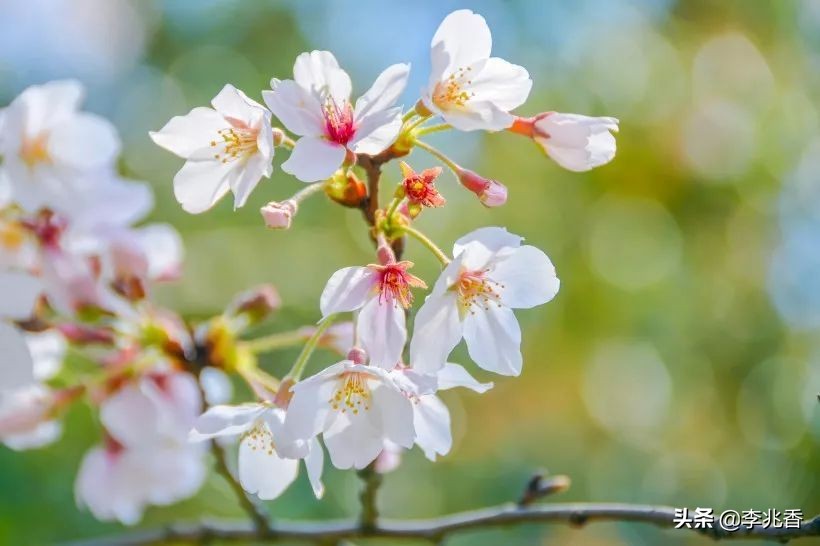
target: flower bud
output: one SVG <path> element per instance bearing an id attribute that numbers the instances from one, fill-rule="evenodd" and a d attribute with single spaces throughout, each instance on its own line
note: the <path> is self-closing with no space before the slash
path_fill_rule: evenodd
<path id="1" fill-rule="evenodd" d="M 90 344 L 113 344 L 115 340 L 114 333 L 110 330 L 105 328 L 83 325 L 75 323 L 64 323 L 57 326 L 57 330 L 69 341 L 75 344 L 81 345 Z"/>
<path id="2" fill-rule="evenodd" d="M 293 218 L 298 210 L 298 204 L 292 200 L 288 200 L 283 202 L 270 202 L 261 208 L 260 212 L 264 220 L 267 227 L 271 229 L 289 229 Z"/>
<path id="3" fill-rule="evenodd" d="M 496 207 L 505 204 L 507 200 L 507 188 L 501 183 L 495 180 L 485 178 L 468 169 L 459 168 L 457 173 L 460 183 L 466 188 L 478 196 L 482 204 L 488 207 Z"/>
<path id="4" fill-rule="evenodd" d="M 367 353 L 362 348 L 358 347 L 354 347 L 349 350 L 347 355 L 347 359 L 352 361 L 353 363 L 361 365 L 366 364 L 367 360 Z"/>
<path id="5" fill-rule="evenodd" d="M 331 199 L 340 204 L 347 207 L 358 208 L 367 197 L 367 188 L 364 182 L 359 179 L 352 171 L 347 171 L 339 170 L 329 179 L 324 188 L 326 193 Z"/>
<path id="6" fill-rule="evenodd" d="M 228 306 L 225 313 L 228 317 L 244 318 L 247 324 L 254 324 L 260 322 L 268 317 L 272 311 L 278 310 L 281 306 L 281 300 L 277 291 L 273 285 L 265 284 L 244 292 L 235 297 L 233 301 Z"/>

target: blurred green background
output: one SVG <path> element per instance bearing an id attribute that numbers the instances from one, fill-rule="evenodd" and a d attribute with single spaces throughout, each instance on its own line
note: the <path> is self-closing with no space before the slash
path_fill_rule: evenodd
<path id="1" fill-rule="evenodd" d="M 618 501 L 732 509 L 801 508 L 807 517 L 820 511 L 820 403 L 820 126 L 820 1 L 593 0 L 442 2 L 242 1 L 0 0 L 0 97 L 5 103 L 30 83 L 75 76 L 89 86 L 88 108 L 110 117 L 123 133 L 123 172 L 154 184 L 158 203 L 152 219 L 173 223 L 188 246 L 184 280 L 158 290 L 158 300 L 193 317 L 218 313 L 232 295 L 255 283 L 274 282 L 286 305 L 267 329 L 286 329 L 318 320 L 318 296 L 327 278 L 339 267 L 372 262 L 373 254 L 359 214 L 317 197 L 305 203 L 290 232 L 267 232 L 257 210 L 264 202 L 292 195 L 302 184 L 280 172 L 261 184 L 246 207 L 234 213 L 228 199 L 208 214 L 187 216 L 173 200 L 171 178 L 182 162 L 150 143 L 146 132 L 208 100 L 228 81 L 259 100 L 271 77 L 288 78 L 297 53 L 315 48 L 332 50 L 354 78 L 354 93 L 363 91 L 387 64 L 411 60 L 414 71 L 404 102 L 410 106 L 427 78 L 429 40 L 444 14 L 468 6 L 486 17 L 494 34 L 494 53 L 529 68 L 535 87 L 521 114 L 552 110 L 618 117 L 622 122 L 615 162 L 588 174 L 567 173 L 545 158 L 531 142 L 511 134 L 442 134 L 430 139 L 460 163 L 508 184 L 511 198 L 503 209 L 485 210 L 446 173 L 438 184 L 449 205 L 423 214 L 418 225 L 446 249 L 460 235 L 483 225 L 503 225 L 549 253 L 563 283 L 553 303 L 518 314 L 524 329 L 525 364 L 522 378 L 494 378 L 497 387 L 485 395 L 447 393 L 456 439 L 451 455 L 432 465 L 414 450 L 386 480 L 380 497 L 383 514 L 394 517 L 431 516 L 515 499 L 536 468 L 572 476 L 572 490 L 551 501 Z M 0 448 L 0 545 L 40 544 L 117 532 L 117 525 L 100 523 L 75 507 L 71 485 L 82 453 L 100 434 L 89 410 L 80 407 L 69 416 L 64 440 L 48 448 L 21 454 Z M 452 545 L 581 545 L 708 544 L 709 540 L 639 525 L 594 524 L 577 531 L 561 525 L 533 526 L 457 536 Z M 353 514 L 356 509 L 356 474 L 328 469 L 326 499 L 315 502 L 304 477 L 269 508 L 275 516 L 312 519 Z M 148 510 L 145 525 L 202 515 L 241 516 L 226 484 L 213 477 L 196 498 L 171 508 Z M 436 278 L 437 263 L 412 241 L 406 254 L 429 284 Z M 264 363 L 270 370 L 285 371 L 295 354 L 283 351 Z M 415 168 L 434 164 L 419 150 L 408 159 Z M 461 347 L 452 358 L 474 370 Z M 323 352 L 311 365 L 329 364 L 334 356 Z M 398 180 L 398 165 L 388 167 L 387 182 Z"/>

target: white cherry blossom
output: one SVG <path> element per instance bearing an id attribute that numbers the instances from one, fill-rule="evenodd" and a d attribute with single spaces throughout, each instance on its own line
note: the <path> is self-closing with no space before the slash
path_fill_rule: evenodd
<path id="1" fill-rule="evenodd" d="M 378 367 L 355 363 L 350 360 L 343 360 L 308 378 L 295 384 L 291 389 L 293 394 L 286 414 L 286 428 L 294 438 L 308 440 L 321 433 L 333 465 L 340 469 L 354 468 L 361 469 L 373 461 L 381 453 L 385 439 L 405 448 L 411 447 L 415 439 L 412 404 L 387 371 Z"/>
<path id="2" fill-rule="evenodd" d="M 2 113 L 2 130 L 0 134 L 0 155 L 3 159 L 2 168 L 10 188 L 10 199 L 30 212 L 45 207 L 63 211 L 70 210 L 74 200 L 81 197 L 82 193 L 77 191 L 94 173 L 111 168 L 120 148 L 120 142 L 115 129 L 108 121 L 94 114 L 78 111 L 84 92 L 78 81 L 66 80 L 32 86 L 23 91 Z"/>
<path id="3" fill-rule="evenodd" d="M 517 375 L 521 373 L 522 359 L 520 349 L 521 331 L 512 309 L 533 307 L 550 301 L 558 292 L 559 282 L 552 264 L 546 254 L 533 246 L 521 246 L 522 238 L 497 227 L 480 228 L 458 240 L 453 247 L 454 260 L 443 271 L 432 291 L 416 315 L 414 332 L 410 345 L 410 363 L 414 369 L 424 373 L 434 373 L 444 365 L 447 357 L 462 337 L 466 340 L 469 356 L 483 369 L 505 375 Z"/>
<path id="4" fill-rule="evenodd" d="M 310 482 L 316 497 L 321 498 L 325 490 L 321 481 L 324 459 L 323 451 L 315 437 L 308 441 L 291 439 L 284 428 L 285 410 L 269 404 L 254 403 L 236 406 L 220 405 L 210 408 L 197 419 L 189 436 L 192 441 L 201 441 L 216 438 L 239 436 L 238 475 L 240 483 L 246 491 L 264 500 L 272 500 L 281 495 L 298 476 L 299 458 L 304 460 Z"/>
<path id="5" fill-rule="evenodd" d="M 363 267 L 349 267 L 338 270 L 329 279 L 321 296 L 320 307 L 324 317 L 336 313 L 359 310 L 357 325 L 360 341 L 369 356 L 371 365 L 390 370 L 399 362 L 407 337 L 405 321 L 405 311 L 412 303 L 411 287 L 427 288 L 424 282 L 406 271 L 414 264 L 406 261 L 378 265 L 374 264 Z"/>
<path id="6" fill-rule="evenodd" d="M 515 119 L 509 112 L 524 103 L 530 92 L 532 82 L 526 69 L 496 57 L 491 57 L 492 39 L 490 31 L 483 17 L 466 9 L 451 12 L 443 21 L 431 41 L 431 58 L 432 68 L 428 86 L 423 92 L 422 99 L 425 107 L 435 114 L 441 115 L 445 121 L 457 129 L 466 131 L 475 130 L 499 131 L 510 127 Z"/>
<path id="7" fill-rule="evenodd" d="M 355 106 L 351 103 L 352 84 L 349 76 L 339 65 L 332 53 L 325 51 L 314 51 L 300 54 L 294 63 L 294 80 L 271 79 L 271 90 L 262 93 L 268 107 L 287 129 L 300 136 L 288 160 L 282 164 L 282 169 L 305 182 L 312 182 L 329 178 L 342 164 L 348 152 L 373 155 L 382 152 L 394 142 L 401 128 L 401 108 L 394 106 L 406 84 L 410 68 L 408 64 L 395 64 L 384 70 L 369 89 L 356 101 Z"/>
<path id="8" fill-rule="evenodd" d="M 174 117 L 159 131 L 149 133 L 155 143 L 187 161 L 174 178 L 174 192 L 178 201 L 187 212 L 200 213 L 210 209 L 229 191 L 233 191 L 235 208 L 242 207 L 261 178 L 271 176 L 274 151 L 273 134 L 268 110 L 231 85 L 226 85 L 212 101 L 213 108 L 201 107 L 194 108 L 187 115 Z"/>
<path id="9" fill-rule="evenodd" d="M 608 163 L 614 158 L 616 151 L 616 141 L 613 133 L 618 131 L 618 119 L 610 117 L 590 117 L 582 115 L 551 112 L 534 117 L 532 121 L 532 137 L 555 162 L 569 171 L 583 172 Z"/>

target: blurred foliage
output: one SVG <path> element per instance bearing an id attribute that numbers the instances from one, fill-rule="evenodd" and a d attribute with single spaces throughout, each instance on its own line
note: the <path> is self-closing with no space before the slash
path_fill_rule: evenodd
<path id="1" fill-rule="evenodd" d="M 811 0 L 778 2 L 639 0 L 424 2 L 217 1 L 113 2 L 85 0 L 67 14 L 55 2 L 29 1 L 24 8 L 0 1 L 3 24 L 25 45 L 0 55 L 0 94 L 10 98 L 30 82 L 76 75 L 90 86 L 89 108 L 111 116 L 124 135 L 123 170 L 154 185 L 158 203 L 152 219 L 169 222 L 182 231 L 187 247 L 186 277 L 156 293 L 162 302 L 195 317 L 218 313 L 233 294 L 255 283 L 275 282 L 286 306 L 266 329 L 288 328 L 317 321 L 320 290 L 334 269 L 373 260 L 360 215 L 318 197 L 304 204 L 290 232 L 266 232 L 257 211 L 268 200 L 286 198 L 301 185 L 278 170 L 237 213 L 227 201 L 202 216 L 187 216 L 173 200 L 170 181 L 180 161 L 152 145 L 146 135 L 173 115 L 205 103 L 228 81 L 257 99 L 271 77 L 289 77 L 294 56 L 312 47 L 335 50 L 361 91 L 385 65 L 409 58 L 415 72 L 404 103 L 410 104 L 426 77 L 429 40 L 443 14 L 466 5 L 488 17 L 498 54 L 528 67 L 536 83 L 524 114 L 553 110 L 620 117 L 617 159 L 588 175 L 561 171 L 526 140 L 512 135 L 437 135 L 433 140 L 461 163 L 508 184 L 511 198 L 502 209 L 486 210 L 445 173 L 439 185 L 449 206 L 423 213 L 418 226 L 446 248 L 460 235 L 482 225 L 504 225 L 551 255 L 563 284 L 554 303 L 518 314 L 524 329 L 525 366 L 521 379 L 493 377 L 497 387 L 485 395 L 449 393 L 456 441 L 451 455 L 432 465 L 415 450 L 385 481 L 381 499 L 384 514 L 397 517 L 428 516 L 516 499 L 531 472 L 541 467 L 573 477 L 573 488 L 556 501 L 625 501 L 733 509 L 802 508 L 806 516 L 819 512 L 820 362 L 817 329 L 820 324 L 820 170 L 816 169 L 820 88 L 820 4 Z M 35 453 L 0 452 L 0 543 L 20 545 L 117 532 L 118 526 L 100 523 L 74 505 L 72 482 L 81 454 L 99 435 L 90 413 L 79 408 L 69 416 L 64 441 Z M 580 544 L 590 546 L 709 543 L 706 539 L 634 525 L 595 524 L 580 531 L 555 525 L 464 535 L 451 544 Z M 321 518 L 355 513 L 356 474 L 328 470 L 326 499 L 316 502 L 303 478 L 269 508 L 276 517 Z M 150 510 L 145 525 L 201 515 L 240 516 L 227 487 L 215 476 L 196 498 L 169 509 Z M 417 272 L 431 284 L 438 272 L 435 260 L 411 240 L 406 256 L 417 263 Z M 65 36 L 43 37 L 42 28 L 59 28 L 87 45 L 71 50 L 70 62 L 51 62 Z M 295 353 L 282 352 L 265 362 L 272 370 L 285 371 Z M 419 150 L 408 161 L 419 168 L 433 163 Z M 398 180 L 398 165 L 388 167 L 385 184 Z M 323 352 L 311 365 L 329 364 L 333 356 Z M 451 360 L 470 363 L 462 347 Z"/>

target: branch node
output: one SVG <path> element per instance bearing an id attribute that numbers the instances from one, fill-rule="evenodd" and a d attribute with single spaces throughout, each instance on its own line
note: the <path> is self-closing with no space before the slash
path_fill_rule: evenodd
<path id="1" fill-rule="evenodd" d="M 571 485 L 571 479 L 567 476 L 561 475 L 546 477 L 546 472 L 538 472 L 530 478 L 518 502 L 519 507 L 529 506 L 536 501 L 550 495 L 560 493 L 568 490 Z"/>

